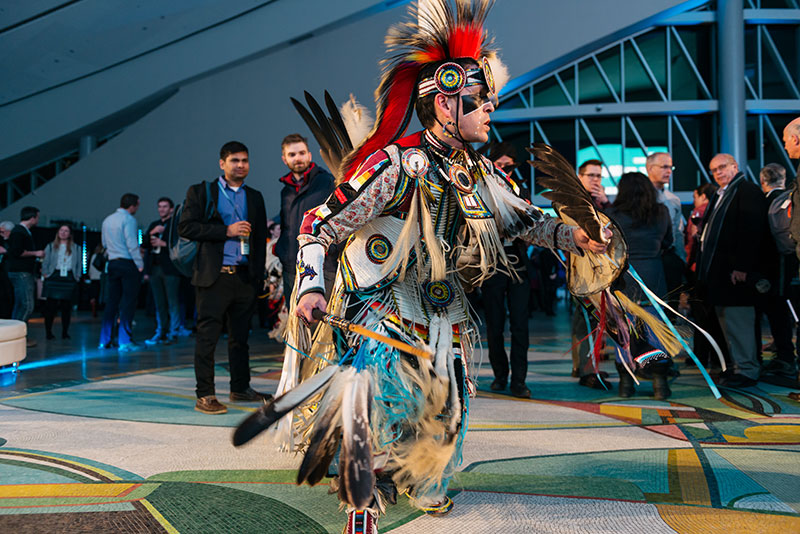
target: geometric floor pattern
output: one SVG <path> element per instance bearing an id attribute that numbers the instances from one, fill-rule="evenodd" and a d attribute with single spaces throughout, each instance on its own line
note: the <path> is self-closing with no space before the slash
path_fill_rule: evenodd
<path id="1" fill-rule="evenodd" d="M 800 404 L 788 398 L 789 389 L 763 384 L 747 389 L 722 389 L 723 398 L 716 401 L 696 370 L 684 369 L 672 384 L 673 396 L 666 402 L 654 401 L 650 385 L 643 383 L 633 398 L 621 399 L 615 393 L 581 388 L 569 374 L 572 362 L 562 355 L 569 339 L 559 334 L 534 338 L 527 381 L 534 397 L 528 401 L 488 392 L 491 374 L 486 364 L 480 373 L 478 397 L 473 401 L 462 466 L 449 487 L 456 506 L 448 517 L 424 517 L 403 498 L 379 521 L 381 532 L 406 533 L 456 532 L 551 533 L 800 533 Z M 231 445 L 232 428 L 256 406 L 230 403 L 228 414 L 213 417 L 194 412 L 194 375 L 190 366 L 39 389 L 0 398 L 0 533 L 86 532 L 131 533 L 340 533 L 344 518 L 326 485 L 297 487 L 293 482 L 299 457 L 278 451 L 266 435 L 239 449 Z M 277 358 L 253 358 L 255 389 L 275 390 L 281 366 Z M 217 366 L 217 391 L 221 400 L 227 400 L 227 370 Z"/>

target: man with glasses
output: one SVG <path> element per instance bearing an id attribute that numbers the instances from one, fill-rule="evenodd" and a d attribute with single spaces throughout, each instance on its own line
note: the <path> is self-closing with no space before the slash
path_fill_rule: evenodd
<path id="1" fill-rule="evenodd" d="M 788 156 L 793 159 L 800 159 L 800 116 L 793 120 L 784 128 L 783 135 L 784 146 Z M 794 184 L 792 194 L 792 212 L 797 213 L 796 207 L 800 207 L 800 188 L 798 187 L 800 180 L 800 167 L 799 165 L 796 174 L 798 178 Z M 790 224 L 790 232 L 795 241 L 800 241 L 800 216 L 796 217 L 792 217 Z M 800 392 L 789 393 L 789 397 L 796 401 L 800 400 Z M 800 259 L 800 247 L 795 251 Z"/>
<path id="2" fill-rule="evenodd" d="M 679 197 L 669 190 L 669 185 L 674 168 L 671 155 L 666 152 L 656 152 L 647 156 L 646 163 L 646 171 L 649 179 L 656 189 L 658 202 L 666 206 L 669 212 L 672 222 L 674 253 L 685 263 L 686 257 L 684 242 L 684 231 L 686 222 L 683 216 Z"/>
<path id="3" fill-rule="evenodd" d="M 595 159 L 590 159 L 581 164 L 578 169 L 578 175 L 581 182 L 586 189 L 591 195 L 597 209 L 604 209 L 610 206 L 610 203 L 602 185 L 602 161 Z"/>
<path id="4" fill-rule="evenodd" d="M 757 294 L 768 292 L 770 284 L 758 273 L 763 273 L 764 248 L 771 241 L 767 221 L 767 201 L 759 187 L 745 177 L 732 155 L 723 153 L 715 156 L 708 167 L 720 189 L 711 201 L 705 213 L 699 258 L 697 264 L 698 289 L 701 298 L 715 307 L 733 362 L 733 368 L 721 384 L 730 387 L 752 387 L 758 382 L 760 369 L 756 354 L 755 325 L 755 302 Z"/>
<path id="5" fill-rule="evenodd" d="M 582 304 L 576 304 L 572 320 L 573 344 L 572 354 L 573 364 L 572 376 L 579 377 L 579 385 L 596 389 L 606 389 L 607 381 L 604 387 L 603 381 L 609 376 L 605 371 L 595 372 L 589 354 L 591 349 L 588 336 L 589 329 L 594 330 L 597 326 L 597 321 L 592 314 L 584 316 Z M 596 208 L 600 210 L 610 207 L 611 203 L 606 196 L 602 182 L 602 170 L 603 162 L 597 159 L 591 159 L 582 163 L 578 168 L 578 176 L 582 184 L 592 197 Z M 598 373 L 602 379 L 598 379 Z"/>

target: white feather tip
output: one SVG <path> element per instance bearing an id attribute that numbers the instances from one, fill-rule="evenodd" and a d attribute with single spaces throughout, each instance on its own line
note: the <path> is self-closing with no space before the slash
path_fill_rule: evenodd
<path id="1" fill-rule="evenodd" d="M 352 93 L 349 99 L 341 106 L 340 111 L 351 142 L 354 147 L 359 145 L 367 136 L 371 130 L 374 122 L 373 118 L 367 109 L 358 102 Z"/>

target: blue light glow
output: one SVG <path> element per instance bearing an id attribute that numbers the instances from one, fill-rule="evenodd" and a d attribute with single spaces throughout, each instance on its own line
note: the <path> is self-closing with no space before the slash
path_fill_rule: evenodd
<path id="1" fill-rule="evenodd" d="M 20 372 L 28 370 L 37 369 L 64 364 L 79 362 L 84 362 L 89 359 L 93 359 L 108 356 L 108 352 L 100 350 L 91 350 L 78 353 L 67 354 L 36 361 L 27 362 L 25 361 L 19 363 L 18 369 Z M 7 373 L 13 373 L 13 366 L 9 366 L 4 368 L 0 369 L 0 375 Z"/>
<path id="2" fill-rule="evenodd" d="M 143 233 L 142 229 L 138 229 L 138 242 L 139 246 L 141 246 L 143 241 Z"/>
<path id="3" fill-rule="evenodd" d="M 87 250 L 86 229 L 86 225 L 83 225 L 82 228 L 83 239 L 82 246 L 82 273 L 84 276 L 87 272 L 88 263 L 87 258 L 87 254 L 88 254 Z"/>

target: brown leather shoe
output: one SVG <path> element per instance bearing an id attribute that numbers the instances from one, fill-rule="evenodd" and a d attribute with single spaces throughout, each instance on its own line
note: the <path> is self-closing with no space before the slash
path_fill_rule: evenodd
<path id="1" fill-rule="evenodd" d="M 243 392 L 230 392 L 230 402 L 265 402 L 270 400 L 274 397 L 270 394 L 261 393 L 256 391 L 251 388 L 249 388 Z"/>
<path id="2" fill-rule="evenodd" d="M 195 410 L 207 414 L 223 414 L 227 412 L 227 407 L 218 401 L 215 395 L 209 395 L 198 399 L 195 406 Z"/>

